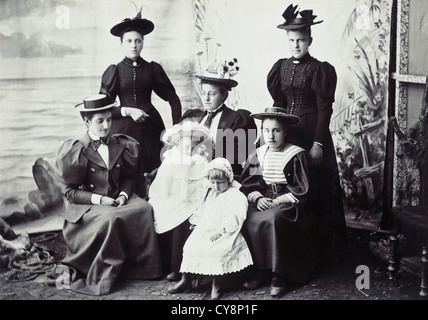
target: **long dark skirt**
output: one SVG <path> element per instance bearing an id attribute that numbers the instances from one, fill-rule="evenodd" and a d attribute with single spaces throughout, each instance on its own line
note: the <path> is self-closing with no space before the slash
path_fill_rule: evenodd
<path id="1" fill-rule="evenodd" d="M 117 279 L 155 279 L 162 276 L 162 269 L 159 248 L 153 224 L 153 214 L 152 207 L 145 201 L 137 197 L 132 197 L 126 205 L 120 207 L 94 206 L 76 223 L 65 222 L 63 233 L 68 247 L 67 254 L 62 263 L 74 269 L 70 290 L 93 295 L 101 295 L 110 293 Z M 79 274 L 84 276 L 81 279 L 74 278 Z"/>
<path id="2" fill-rule="evenodd" d="M 141 149 L 140 171 L 145 172 L 150 172 L 159 167 L 162 159 L 161 155 L 161 151 L 163 147 L 161 136 L 165 128 L 165 126 L 162 118 L 158 111 L 153 107 L 146 111 L 149 116 L 145 122 L 141 123 L 136 123 L 131 117 L 123 117 L 115 119 L 112 123 L 110 134 L 120 133 L 129 135 L 139 142 Z"/>
<path id="3" fill-rule="evenodd" d="M 329 133 L 325 138 L 323 149 L 323 161 L 318 165 L 311 164 L 312 168 L 313 178 L 317 194 L 318 202 L 314 208 L 317 212 L 316 216 L 318 220 L 319 243 L 322 250 L 323 259 L 332 262 L 341 257 L 346 248 L 347 240 L 346 225 L 342 193 L 335 149 L 331 135 Z M 317 116 L 316 114 L 310 114 L 302 117 L 297 125 L 292 126 L 287 135 L 287 139 L 291 142 L 303 148 L 309 152 L 313 144 L 313 139 Z"/>
<path id="4" fill-rule="evenodd" d="M 183 248 L 187 238 L 191 235 L 190 224 L 187 218 L 185 221 L 176 227 L 164 233 L 158 235 L 160 245 L 164 268 L 165 272 L 174 272 L 179 273 L 181 265 L 183 254 Z"/>
<path id="5" fill-rule="evenodd" d="M 318 202 L 316 205 L 317 215 L 319 223 L 319 243 L 322 250 L 322 259 L 326 262 L 333 263 L 343 258 L 343 253 L 347 245 L 347 237 L 345 216 L 343 204 L 342 190 L 340 182 L 338 167 L 332 139 L 329 137 L 324 147 L 324 158 L 321 164 L 313 166 L 315 185 L 318 195 Z"/>
<path id="6" fill-rule="evenodd" d="M 250 204 L 246 220 L 243 227 L 243 234 L 250 248 L 255 265 L 260 270 L 269 269 L 273 272 L 278 274 L 289 280 L 301 283 L 306 282 L 312 275 L 317 264 L 318 258 L 318 250 L 314 223 L 309 218 L 307 212 L 298 207 L 298 214 L 296 217 L 297 207 L 287 204 L 283 204 L 279 206 L 265 211 L 260 211 L 253 205 Z"/>

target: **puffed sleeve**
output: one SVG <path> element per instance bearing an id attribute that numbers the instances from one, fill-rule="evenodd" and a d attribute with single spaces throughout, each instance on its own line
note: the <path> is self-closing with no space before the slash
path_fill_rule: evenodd
<path id="1" fill-rule="evenodd" d="M 55 170 L 57 179 L 67 199 L 74 203 L 90 204 L 91 200 L 92 192 L 87 191 L 80 189 L 85 180 L 87 169 L 88 160 L 82 153 L 84 146 L 79 140 L 73 140 L 71 139 L 64 142 L 60 148 L 57 155 Z"/>
<path id="2" fill-rule="evenodd" d="M 287 59 L 279 59 L 273 66 L 269 72 L 267 78 L 267 87 L 270 94 L 274 102 L 273 103 L 274 106 L 285 108 L 287 104 L 286 100 L 283 95 L 281 89 L 281 69 L 282 63 Z"/>
<path id="3" fill-rule="evenodd" d="M 292 169 L 292 180 L 288 182 L 287 188 L 296 199 L 301 203 L 306 202 L 309 195 L 310 189 L 310 183 L 309 170 L 307 156 L 306 152 L 300 152 L 291 159 L 286 166 L 284 170 L 284 176 L 289 176 L 287 175 Z M 291 168 L 287 168 L 288 165 Z"/>
<path id="4" fill-rule="evenodd" d="M 104 72 L 101 79 L 101 87 L 99 93 L 102 94 L 106 94 L 111 102 L 112 103 L 115 101 L 119 91 L 119 82 L 118 71 L 117 66 L 113 64 L 108 67 Z M 121 117 L 120 108 L 114 108 L 112 111 L 112 117 L 117 118 Z"/>
<path id="5" fill-rule="evenodd" d="M 321 62 L 315 71 L 311 87 L 315 91 L 316 95 L 318 110 L 318 118 L 315 131 L 314 140 L 324 144 L 325 138 L 329 133 L 329 128 L 331 116 L 333 111 L 332 109 L 332 105 L 335 100 L 335 93 L 337 82 L 337 75 L 333 66 L 326 62 Z"/>
<path id="6" fill-rule="evenodd" d="M 124 167 L 123 172 L 128 175 L 132 175 L 136 173 L 138 166 L 138 159 L 140 152 L 140 146 L 138 142 L 133 138 L 127 135 L 123 134 L 116 134 L 112 135 L 116 140 L 119 144 L 126 146 L 123 153 Z"/>
<path id="7" fill-rule="evenodd" d="M 263 195 L 265 191 L 265 186 L 263 185 L 262 170 L 258 159 L 256 149 L 249 156 L 244 167 L 242 174 L 240 175 L 240 179 L 239 183 L 241 184 L 240 191 L 248 197 L 253 193 L 257 193 Z"/>
<path id="8" fill-rule="evenodd" d="M 245 130 L 253 129 L 257 130 L 257 127 L 254 118 L 250 117 L 251 113 L 249 110 L 243 109 L 239 109 L 237 110 L 236 110 L 238 114 L 237 118 L 235 120 L 235 127 L 238 128 L 242 128 Z"/>
<path id="9" fill-rule="evenodd" d="M 234 159 L 238 160 L 231 163 L 234 174 L 239 176 L 243 172 L 242 163 L 245 163 L 251 150 L 251 146 L 254 146 L 254 143 L 257 137 L 257 127 L 254 118 L 250 117 L 251 112 L 245 109 L 237 109 L 236 112 L 236 116 L 230 128 L 236 133 L 238 133 L 237 129 L 238 130 L 244 130 L 245 134 L 245 146 L 240 139 L 234 139 Z"/>
<path id="10" fill-rule="evenodd" d="M 151 64 L 153 69 L 154 75 L 154 84 L 153 88 L 155 92 L 158 96 L 164 100 L 169 102 L 171 109 L 173 124 L 177 124 L 181 117 L 182 113 L 182 109 L 181 102 L 179 98 L 173 85 L 161 65 L 157 63 L 152 61 Z"/>

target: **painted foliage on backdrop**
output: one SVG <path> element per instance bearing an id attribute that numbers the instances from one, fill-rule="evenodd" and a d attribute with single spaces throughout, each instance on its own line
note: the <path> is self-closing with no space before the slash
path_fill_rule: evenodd
<path id="1" fill-rule="evenodd" d="M 383 168 L 385 155 L 386 141 L 388 90 L 390 29 L 391 25 L 391 0 L 365 0 L 357 1 L 344 29 L 341 41 L 341 51 L 347 58 L 346 72 L 342 77 L 342 91 L 337 93 L 336 111 L 332 118 L 331 128 L 337 151 L 338 162 L 342 183 L 346 210 L 348 214 L 355 214 L 354 219 L 372 219 L 376 224 L 382 211 Z"/>
<path id="2" fill-rule="evenodd" d="M 314 41 L 310 49 L 311 54 L 318 59 L 330 62 L 336 69 L 338 76 L 338 83 L 330 128 L 335 143 L 345 205 L 348 221 L 359 223 L 364 221 L 378 225 L 382 210 L 383 168 L 385 153 L 389 58 L 391 11 L 392 0 L 352 0 L 313 1 L 309 0 L 292 1 L 274 0 L 268 2 L 250 1 L 194 0 L 195 24 L 198 33 L 199 55 L 204 56 L 204 47 L 221 43 L 220 50 L 235 53 L 241 60 L 241 66 L 238 95 L 233 105 L 239 105 L 257 113 L 272 102 L 266 88 L 266 77 L 270 68 L 279 58 L 289 56 L 284 34 L 275 30 L 276 22 L 280 23 L 282 11 L 292 2 L 301 9 L 312 9 L 324 23 L 312 29 Z"/>

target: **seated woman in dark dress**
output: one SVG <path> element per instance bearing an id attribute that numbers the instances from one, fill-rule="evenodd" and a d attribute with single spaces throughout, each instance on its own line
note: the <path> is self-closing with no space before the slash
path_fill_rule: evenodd
<path id="1" fill-rule="evenodd" d="M 87 127 L 87 132 L 79 139 L 71 139 L 64 142 L 58 153 L 56 164 L 57 177 L 66 197 L 65 221 L 63 229 L 64 238 L 67 244 L 67 254 L 62 262 L 70 271 L 71 290 L 92 295 L 101 295 L 110 293 L 118 279 L 155 279 L 162 276 L 162 267 L 157 239 L 154 229 L 152 206 L 132 192 L 133 176 L 137 169 L 138 156 L 140 151 L 138 143 L 132 138 L 124 134 L 109 135 L 112 120 L 111 111 L 115 104 L 111 104 L 105 95 L 97 95 L 85 99 L 83 103 L 76 106 Z"/>
<path id="2" fill-rule="evenodd" d="M 308 280 L 314 270 L 317 261 L 316 218 L 311 209 L 316 193 L 313 186 L 307 152 L 303 149 L 286 141 L 287 130 L 290 125 L 295 124 L 299 121 L 298 117 L 286 114 L 282 108 L 272 107 L 266 108 L 264 113 L 252 114 L 252 117 L 262 120 L 261 130 L 264 144 L 258 148 L 249 156 L 241 176 L 241 191 L 246 195 L 249 202 L 249 207 L 246 220 L 243 227 L 243 233 L 247 240 L 252 254 L 256 271 L 248 281 L 244 283 L 244 287 L 254 289 L 262 284 L 261 271 L 268 270 L 272 272 L 271 287 L 271 296 L 279 296 L 285 292 L 285 281 L 304 282 Z"/>

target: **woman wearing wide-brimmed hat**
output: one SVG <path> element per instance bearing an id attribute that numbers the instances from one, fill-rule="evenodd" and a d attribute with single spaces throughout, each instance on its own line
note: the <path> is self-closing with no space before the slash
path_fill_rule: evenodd
<path id="1" fill-rule="evenodd" d="M 148 62 L 141 57 L 145 36 L 154 30 L 154 25 L 152 21 L 141 18 L 141 10 L 134 19 L 125 19 L 111 28 L 111 34 L 120 38 L 121 44 L 125 54 L 125 58 L 117 64 L 113 64 L 106 69 L 102 77 L 100 93 L 106 94 L 113 101 L 119 96 L 120 106 L 113 110 L 113 116 L 112 133 L 124 133 L 134 138 L 140 143 L 142 150 L 142 158 L 139 170 L 140 175 L 136 177 L 138 187 L 137 191 L 142 197 L 145 191 L 143 172 L 150 172 L 158 167 L 162 161 L 160 153 L 163 146 L 160 137 L 165 128 L 164 121 L 156 108 L 151 101 L 151 96 L 153 91 L 161 98 L 170 104 L 172 116 L 172 121 L 175 125 L 181 116 L 181 103 L 174 87 L 161 65 L 155 61 Z"/>
<path id="2" fill-rule="evenodd" d="M 324 249 L 324 259 L 329 262 L 335 262 L 340 258 L 346 242 L 346 228 L 342 194 L 334 145 L 329 128 L 335 94 L 337 79 L 335 68 L 327 62 L 322 62 L 311 56 L 308 51 L 313 39 L 311 35 L 311 26 L 321 23 L 323 21 L 316 21 L 312 10 L 297 11 L 297 6 L 290 5 L 283 14 L 284 22 L 276 27 L 286 31 L 291 57 L 279 59 L 273 66 L 267 77 L 267 87 L 274 101 L 274 106 L 284 108 L 287 113 L 300 117 L 300 122 L 289 129 L 288 138 L 291 142 L 303 148 L 308 152 L 311 165 L 315 168 L 315 179 L 320 195 L 320 201 L 318 205 L 320 219 L 320 228 L 324 231 L 319 239 Z"/>
<path id="3" fill-rule="evenodd" d="M 56 163 L 56 171 L 58 180 L 63 189 L 67 207 L 63 213 L 65 220 L 63 231 L 64 238 L 67 244 L 67 254 L 61 263 L 68 268 L 71 283 L 70 290 L 92 295 L 100 295 L 109 294 L 119 279 L 156 279 L 162 276 L 162 267 L 158 243 L 153 224 L 153 211 L 151 206 L 144 200 L 133 194 L 133 176 L 137 170 L 137 166 L 140 149 L 136 140 L 124 134 L 109 135 L 112 121 L 112 109 L 116 106 L 104 95 L 96 95 L 85 98 L 76 108 L 81 114 L 87 129 L 82 138 L 65 140 L 58 153 Z"/>
<path id="4" fill-rule="evenodd" d="M 312 175 L 307 152 L 302 148 L 287 142 L 287 131 L 294 125 L 298 124 L 300 118 L 285 113 L 283 108 L 275 107 L 268 107 L 262 113 L 252 114 L 251 116 L 262 121 L 261 126 L 261 133 L 262 145 L 250 154 L 241 176 L 241 191 L 246 195 L 249 202 L 249 207 L 246 220 L 243 227 L 243 231 L 251 250 L 256 270 L 243 285 L 247 288 L 254 289 L 262 285 L 267 275 L 271 283 L 271 296 L 280 296 L 287 290 L 287 281 L 304 283 L 312 276 L 318 260 L 316 213 L 311 210 L 316 197 L 316 191 L 313 186 Z"/>
<path id="5" fill-rule="evenodd" d="M 182 116 L 181 121 L 186 119 L 196 121 L 203 124 L 208 127 L 214 140 L 215 148 L 212 153 L 212 157 L 220 157 L 227 158 L 231 164 L 235 175 L 238 176 L 242 171 L 242 164 L 246 159 L 248 155 L 248 150 L 253 146 L 256 134 L 257 127 L 248 110 L 244 109 L 233 110 L 225 104 L 230 91 L 239 84 L 233 78 L 239 71 L 237 64 L 238 60 L 236 58 L 229 60 L 222 60 L 217 64 L 210 64 L 203 73 L 194 76 L 200 81 L 202 109 L 189 109 Z"/>

